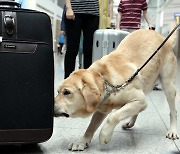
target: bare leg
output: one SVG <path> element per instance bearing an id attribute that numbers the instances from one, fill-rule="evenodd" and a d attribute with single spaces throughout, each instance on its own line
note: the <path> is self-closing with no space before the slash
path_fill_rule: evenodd
<path id="1" fill-rule="evenodd" d="M 68 150 L 77 151 L 82 151 L 86 148 L 87 148 L 90 143 L 93 136 L 95 132 L 102 122 L 107 115 L 105 114 L 99 113 L 101 112 L 98 112 L 94 113 L 94 114 L 88 127 L 83 137 L 76 141 L 76 142 L 69 144 L 68 148 L 70 149 Z"/>

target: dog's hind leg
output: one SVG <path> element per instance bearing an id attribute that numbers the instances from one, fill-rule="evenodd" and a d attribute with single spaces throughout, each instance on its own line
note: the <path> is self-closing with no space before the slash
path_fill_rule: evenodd
<path id="1" fill-rule="evenodd" d="M 137 115 L 147 107 L 147 104 L 145 100 L 145 96 L 143 92 L 139 90 L 135 92 L 133 90 L 133 92 L 135 95 L 135 100 L 131 102 L 129 102 L 123 106 L 123 107 L 118 110 L 114 112 L 110 115 L 102 128 L 99 136 L 100 144 L 106 144 L 110 141 L 114 130 L 116 126 L 120 121 L 130 117 L 135 117 Z"/>
<path id="2" fill-rule="evenodd" d="M 177 131 L 177 113 L 175 105 L 175 98 L 176 94 L 175 87 L 172 83 L 169 83 L 167 86 L 167 87 L 163 85 L 164 93 L 165 91 L 166 96 L 170 111 L 170 127 L 166 135 L 167 138 L 175 140 L 175 139 L 179 139 L 179 137 Z"/>
<path id="3" fill-rule="evenodd" d="M 136 116 L 131 117 L 130 121 L 125 123 L 125 124 L 122 125 L 123 130 L 124 129 L 128 129 L 133 127 L 135 123 L 138 116 L 139 115 L 134 115 Z"/>
<path id="4" fill-rule="evenodd" d="M 175 139 L 179 139 L 179 136 L 177 132 L 177 113 L 175 105 L 175 101 L 176 91 L 175 85 L 176 75 L 176 60 L 172 60 L 171 58 L 171 62 L 168 62 L 168 65 L 163 67 L 164 71 L 163 69 L 162 72 L 160 76 L 161 78 L 161 82 L 163 90 L 166 96 L 167 101 L 169 106 L 170 112 L 170 127 L 166 135 L 167 138 L 175 140 Z"/>

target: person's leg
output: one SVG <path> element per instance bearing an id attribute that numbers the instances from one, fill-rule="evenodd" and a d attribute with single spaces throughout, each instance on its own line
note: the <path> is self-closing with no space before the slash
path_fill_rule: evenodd
<path id="1" fill-rule="evenodd" d="M 79 69 L 82 68 L 82 63 L 83 63 L 82 59 L 83 53 L 83 34 L 81 34 L 79 48 L 79 54 L 78 52 L 79 60 Z"/>
<path id="2" fill-rule="evenodd" d="M 97 16 L 92 15 L 84 14 L 83 19 L 83 46 L 84 62 L 84 67 L 85 69 L 89 67 L 92 63 L 92 54 L 93 38 L 94 32 L 98 29 L 99 23 L 99 17 Z"/>
<path id="3" fill-rule="evenodd" d="M 59 48 L 59 53 L 62 54 L 64 54 L 62 52 L 62 48 L 64 44 L 65 43 L 59 43 L 60 47 Z"/>
<path id="4" fill-rule="evenodd" d="M 78 53 L 80 39 L 81 29 L 81 16 L 80 14 L 76 14 L 75 20 L 73 20 L 65 19 L 66 29 L 66 45 L 67 45 L 64 63 L 64 78 L 66 78 L 74 71 L 75 67 L 76 57 Z"/>
<path id="5" fill-rule="evenodd" d="M 60 43 L 58 43 L 57 47 L 58 51 L 57 49 L 57 56 L 60 52 L 60 48 L 61 49 Z"/>

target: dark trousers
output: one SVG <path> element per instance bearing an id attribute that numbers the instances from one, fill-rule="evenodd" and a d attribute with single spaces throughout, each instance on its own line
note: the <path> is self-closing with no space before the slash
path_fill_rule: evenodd
<path id="1" fill-rule="evenodd" d="M 98 29 L 99 23 L 99 16 L 92 15 L 88 14 L 75 14 L 75 20 L 73 20 L 65 19 L 66 35 L 67 47 L 64 64 L 65 68 L 64 66 L 65 73 L 64 78 L 66 78 L 74 71 L 75 67 L 76 57 L 78 53 L 80 41 L 81 32 L 83 32 L 83 48 L 84 62 L 84 66 L 83 66 L 85 69 L 89 67 L 92 63 L 92 54 L 93 38 L 94 32 Z"/>
<path id="2" fill-rule="evenodd" d="M 59 43 L 58 51 L 58 55 L 59 53 L 62 54 L 62 48 L 64 44 L 65 43 Z"/>

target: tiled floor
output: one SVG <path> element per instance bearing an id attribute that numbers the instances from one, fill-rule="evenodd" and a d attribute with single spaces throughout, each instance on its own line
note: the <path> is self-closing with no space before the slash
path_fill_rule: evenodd
<path id="1" fill-rule="evenodd" d="M 12 147 L 0 147 L 0 153 L 18 153 L 27 154 L 25 153 L 40 154 L 42 153 L 47 154 L 70 154 L 75 153 L 98 154 L 113 154 L 117 153 L 126 154 L 124 153 L 133 154 L 176 154 L 180 153 L 180 140 L 173 141 L 168 139 L 166 139 L 165 135 L 169 126 L 169 114 L 168 105 L 165 99 L 165 97 L 162 91 L 152 91 L 147 97 L 148 103 L 148 107 L 145 111 L 140 114 L 134 127 L 130 130 L 125 131 L 121 129 L 122 122 L 117 126 L 113 135 L 112 140 L 109 144 L 102 146 L 99 145 L 99 136 L 100 127 L 96 133 L 88 149 L 82 152 L 74 152 L 68 151 L 67 145 L 82 136 L 91 118 L 83 119 L 79 118 L 75 119 L 67 118 L 54 118 L 54 131 L 52 137 L 46 142 L 36 145 L 38 146 Z M 64 56 L 58 55 L 55 54 L 55 92 L 59 83 L 63 78 L 63 60 Z M 180 135 L 180 79 L 180 61 L 179 59 L 178 63 L 177 88 L 177 92 L 176 103 L 178 114 L 178 130 Z"/>

